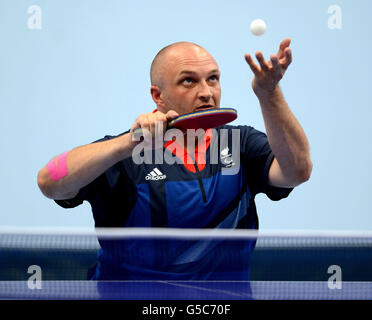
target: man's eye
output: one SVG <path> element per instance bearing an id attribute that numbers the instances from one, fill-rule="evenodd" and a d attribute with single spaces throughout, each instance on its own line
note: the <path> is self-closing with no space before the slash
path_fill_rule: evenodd
<path id="1" fill-rule="evenodd" d="M 213 82 L 214 82 L 218 81 L 218 77 L 216 76 L 212 76 L 208 79 Z"/>
<path id="2" fill-rule="evenodd" d="M 186 78 L 183 80 L 183 84 L 184 84 L 188 85 L 192 83 L 192 79 L 190 78 Z"/>

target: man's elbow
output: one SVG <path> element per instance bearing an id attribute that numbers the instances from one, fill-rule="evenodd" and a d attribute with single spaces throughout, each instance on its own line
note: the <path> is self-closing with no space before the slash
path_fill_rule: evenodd
<path id="1" fill-rule="evenodd" d="M 39 171 L 37 177 L 37 183 L 40 190 L 47 198 L 53 199 L 53 196 L 51 192 L 50 191 L 49 180 L 50 180 L 48 176 L 47 170 L 45 167 Z"/>
<path id="2" fill-rule="evenodd" d="M 49 175 L 49 172 L 45 167 L 39 171 L 37 177 L 37 183 L 39 188 L 43 194 L 45 196 L 50 199 L 55 200 L 60 200 L 71 199 L 73 198 L 79 193 L 80 189 L 74 189 L 70 191 L 61 190 L 61 186 L 52 181 L 52 180 Z"/>
<path id="3" fill-rule="evenodd" d="M 310 179 L 313 167 L 313 164 L 311 160 L 309 159 L 305 161 L 304 162 L 300 167 L 297 174 L 297 178 L 299 183 L 303 183 L 309 180 Z"/>

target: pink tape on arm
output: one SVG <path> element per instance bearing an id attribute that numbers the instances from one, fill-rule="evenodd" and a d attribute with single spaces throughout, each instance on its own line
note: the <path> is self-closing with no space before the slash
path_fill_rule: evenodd
<path id="1" fill-rule="evenodd" d="M 68 152 L 66 152 L 51 160 L 46 166 L 47 169 L 52 180 L 57 181 L 62 178 L 66 176 L 68 174 L 67 163 L 66 159 Z"/>

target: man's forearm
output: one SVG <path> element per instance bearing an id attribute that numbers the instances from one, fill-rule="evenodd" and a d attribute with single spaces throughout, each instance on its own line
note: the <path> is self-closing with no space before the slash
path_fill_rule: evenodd
<path id="1" fill-rule="evenodd" d="M 269 143 L 283 173 L 289 180 L 294 182 L 301 181 L 306 181 L 310 175 L 312 167 L 310 156 L 309 144 L 306 136 L 301 126 L 292 113 L 285 99 L 278 84 L 275 89 L 270 93 L 264 92 L 255 92 L 258 98 L 260 103 Z"/>
<path id="2" fill-rule="evenodd" d="M 39 171 L 38 176 L 38 184 L 43 194 L 49 198 L 56 199 L 64 199 L 71 198 L 78 193 L 79 190 L 91 182 L 113 165 L 121 160 L 130 156 L 134 145 L 131 139 L 131 134 L 125 134 L 114 139 L 82 146 L 69 151 L 66 158 L 66 172 L 63 177 L 57 178 L 53 177 L 50 167 L 46 166 Z"/>

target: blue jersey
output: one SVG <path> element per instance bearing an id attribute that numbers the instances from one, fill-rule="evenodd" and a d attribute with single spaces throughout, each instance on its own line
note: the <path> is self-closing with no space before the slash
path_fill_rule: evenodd
<path id="1" fill-rule="evenodd" d="M 117 163 L 92 182 L 80 190 L 75 199 L 55 200 L 61 206 L 67 208 L 75 207 L 85 200 L 91 204 L 96 227 L 148 227 L 195 228 L 258 229 L 258 221 L 254 197 L 260 193 L 265 193 L 271 200 L 279 200 L 287 196 L 293 188 L 281 188 L 273 187 L 268 184 L 268 172 L 274 157 L 265 134 L 248 126 L 224 126 L 216 129 L 208 129 L 191 156 L 186 152 L 181 156 L 175 152 L 176 141 L 171 141 L 164 144 L 161 154 L 176 158 L 175 163 L 170 164 L 166 161 L 154 161 L 159 154 L 155 150 L 151 151 L 152 162 L 136 163 L 133 158 L 127 158 Z M 255 245 L 255 241 L 179 240 L 130 239 L 119 241 L 110 241 L 99 239 L 101 247 L 98 256 L 98 262 L 89 279 L 100 280 L 162 280 L 166 279 L 179 280 L 249 280 L 250 257 Z M 101 141 L 114 138 L 118 136 L 106 136 Z M 183 147 L 177 145 L 178 150 Z"/>

